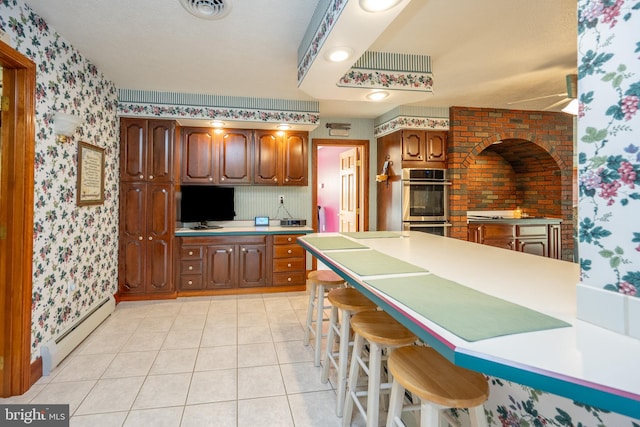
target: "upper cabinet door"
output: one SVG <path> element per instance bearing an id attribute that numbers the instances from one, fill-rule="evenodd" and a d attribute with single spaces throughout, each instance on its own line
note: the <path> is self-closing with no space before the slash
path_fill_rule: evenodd
<path id="1" fill-rule="evenodd" d="M 243 130 L 230 130 L 220 134 L 215 134 L 219 139 L 219 152 L 218 183 L 223 184 L 250 184 L 252 179 L 251 156 L 252 146 L 251 131 Z"/>
<path id="2" fill-rule="evenodd" d="M 306 186 L 308 182 L 307 175 L 308 164 L 307 151 L 307 133 L 301 133 L 287 132 L 283 138 L 282 151 L 283 149 L 283 180 L 282 185 Z"/>
<path id="3" fill-rule="evenodd" d="M 152 120 L 133 118 L 122 118 L 120 133 L 121 152 L 120 157 L 121 180 L 127 182 L 135 181 L 168 182 L 173 182 L 173 152 L 175 123 L 170 120 Z"/>
<path id="4" fill-rule="evenodd" d="M 425 161 L 425 131 L 409 131 L 405 130 L 402 134 L 402 161 Z"/>
<path id="5" fill-rule="evenodd" d="M 120 153 L 120 177 L 121 181 L 144 181 L 147 174 L 146 146 L 147 136 L 147 120 L 134 118 L 121 118 L 120 137 L 121 150 Z"/>
<path id="6" fill-rule="evenodd" d="M 254 184 L 261 184 L 278 185 L 281 180 L 279 170 L 281 161 L 279 157 L 280 153 L 278 147 L 279 143 L 279 139 L 274 131 L 255 131 L 255 147 Z"/>
<path id="7" fill-rule="evenodd" d="M 430 131 L 426 133 L 427 137 L 427 144 L 426 148 L 427 156 L 427 161 L 432 162 L 445 162 L 447 159 L 447 132 L 443 131 Z"/>
<path id="8" fill-rule="evenodd" d="M 146 181 L 159 182 L 173 182 L 173 169 L 174 159 L 173 161 L 174 144 L 175 122 L 168 120 L 149 120 L 147 133 L 148 137 L 147 148 L 147 168 Z"/>
<path id="9" fill-rule="evenodd" d="M 215 153 L 214 130 L 207 128 L 182 128 L 182 135 L 181 166 L 181 181 L 185 184 L 196 183 L 213 184 L 215 180 L 215 169 L 216 159 Z"/>

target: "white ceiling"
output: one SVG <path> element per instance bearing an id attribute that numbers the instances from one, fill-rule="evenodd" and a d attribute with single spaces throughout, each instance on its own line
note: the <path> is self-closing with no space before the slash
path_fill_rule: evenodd
<path id="1" fill-rule="evenodd" d="M 354 89 L 333 90 L 336 78 L 328 72 L 325 83 L 332 90 L 300 90 L 297 81 L 297 50 L 319 0 L 231 0 L 232 11 L 220 21 L 202 20 L 189 15 L 176 0 L 25 0 L 29 5 L 120 88 L 220 95 L 320 101 L 320 117 L 335 118 L 348 117 L 375 118 L 398 105 L 394 100 L 384 103 L 364 102 L 353 96 Z M 370 14 L 341 16 L 339 28 L 350 30 L 340 35 L 358 52 L 366 50 L 431 56 L 434 78 L 434 94 L 425 94 L 411 105 L 439 107 L 459 106 L 541 110 L 563 98 L 566 91 L 565 74 L 576 73 L 577 52 L 577 0 L 403 0 L 393 14 L 398 16 L 385 28 L 371 30 L 363 20 L 372 19 Z M 535 97 L 548 97 L 536 101 L 511 103 Z M 320 58 L 316 60 L 317 67 L 324 67 Z"/>

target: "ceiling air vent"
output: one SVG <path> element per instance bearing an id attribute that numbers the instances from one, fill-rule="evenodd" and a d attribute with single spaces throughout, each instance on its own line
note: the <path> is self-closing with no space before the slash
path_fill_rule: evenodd
<path id="1" fill-rule="evenodd" d="M 196 17 L 204 19 L 215 20 L 223 18 L 230 12 L 231 8 L 230 0 L 180 0 L 180 2 L 187 11 Z"/>

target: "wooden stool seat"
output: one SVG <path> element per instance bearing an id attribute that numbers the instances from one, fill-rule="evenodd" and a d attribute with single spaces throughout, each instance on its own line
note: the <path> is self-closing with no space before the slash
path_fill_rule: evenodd
<path id="1" fill-rule="evenodd" d="M 348 390 L 345 402 L 343 421 L 343 427 L 350 427 L 352 414 L 355 405 L 365 419 L 367 427 L 378 427 L 380 400 L 381 390 L 388 391 L 392 385 L 388 382 L 383 382 L 382 356 L 384 351 L 392 351 L 396 348 L 413 344 L 417 339 L 410 331 L 384 311 L 361 311 L 353 316 L 350 323 L 355 335 L 353 349 L 349 371 Z M 361 370 L 366 376 L 367 382 L 367 391 L 357 391 L 360 378 L 365 379 L 359 375 Z M 359 399 L 366 397 L 366 408 Z M 369 348 L 368 354 L 365 350 L 365 340 Z"/>
<path id="2" fill-rule="evenodd" d="M 330 291 L 327 296 L 328 299 L 331 304 L 339 309 L 351 311 L 349 312 L 354 313 L 366 310 L 375 310 L 378 306 L 354 288 L 338 288 Z"/>
<path id="3" fill-rule="evenodd" d="M 404 386 L 404 388 L 422 399 L 450 408 L 468 408 L 477 406 L 482 404 L 487 400 L 489 393 L 488 383 L 482 374 L 462 368 L 451 363 L 432 348 L 421 346 L 407 346 L 394 350 L 388 360 L 388 367 L 394 378 Z"/>
<path id="4" fill-rule="evenodd" d="M 405 425 L 400 421 L 403 408 L 403 402 L 406 390 L 410 391 L 413 395 L 421 399 L 420 412 L 422 427 L 439 425 L 439 418 L 442 409 L 451 408 L 469 408 L 471 426 L 487 426 L 487 421 L 483 406 L 489 395 L 489 389 L 488 382 L 482 374 L 454 365 L 432 348 L 421 346 L 406 346 L 394 350 L 389 357 L 387 363 L 388 368 L 393 377 L 393 384 L 389 411 L 386 426 Z"/>
<path id="5" fill-rule="evenodd" d="M 332 305 L 325 356 L 321 377 L 321 383 L 327 383 L 329 376 L 329 369 L 332 364 L 337 369 L 337 378 L 335 387 L 337 391 L 336 412 L 337 417 L 342 417 L 346 390 L 349 350 L 351 343 L 350 319 L 352 315 L 367 310 L 376 310 L 378 306 L 354 288 L 337 288 L 332 290 L 327 294 L 327 298 Z M 339 339 L 339 348 L 337 352 L 333 350 L 338 337 Z"/>
<path id="6" fill-rule="evenodd" d="M 308 273 L 308 278 L 310 287 L 309 292 L 309 298 L 306 325 L 303 344 L 307 346 L 310 342 L 311 333 L 313 333 L 315 346 L 314 351 L 314 366 L 320 366 L 321 352 L 323 333 L 324 310 L 330 308 L 330 306 L 325 306 L 324 297 L 326 291 L 336 288 L 341 287 L 345 285 L 345 280 L 336 273 L 330 270 L 316 270 Z"/>
<path id="7" fill-rule="evenodd" d="M 331 270 L 313 270 L 308 275 L 308 279 L 315 282 L 317 284 L 321 284 L 325 286 L 340 286 L 344 284 L 345 280 L 336 273 Z"/>
<path id="8" fill-rule="evenodd" d="M 362 312 L 355 316 L 351 320 L 351 326 L 355 333 L 359 334 L 365 339 L 383 346 L 396 347 L 409 345 L 415 342 L 417 337 L 406 328 L 385 312 L 379 311 L 374 312 Z"/>

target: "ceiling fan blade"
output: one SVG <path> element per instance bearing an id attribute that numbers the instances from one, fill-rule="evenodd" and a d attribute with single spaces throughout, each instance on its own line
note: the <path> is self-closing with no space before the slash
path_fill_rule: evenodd
<path id="1" fill-rule="evenodd" d="M 565 98 L 565 99 L 558 101 L 550 105 L 543 109 L 543 111 L 551 110 L 552 109 L 563 104 L 567 103 L 571 101 L 571 98 Z"/>
<path id="2" fill-rule="evenodd" d="M 550 98 L 557 97 L 565 97 L 569 94 L 565 93 L 561 93 L 557 94 L 549 95 L 537 97 L 525 99 L 509 102 L 506 104 L 509 105 L 533 101 Z"/>

